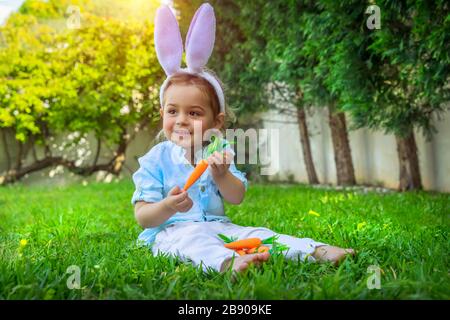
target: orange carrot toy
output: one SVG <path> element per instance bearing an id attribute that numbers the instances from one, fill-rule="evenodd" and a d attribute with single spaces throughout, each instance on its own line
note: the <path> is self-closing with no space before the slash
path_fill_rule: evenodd
<path id="1" fill-rule="evenodd" d="M 183 188 L 184 191 L 187 191 L 189 187 L 191 187 L 200 177 L 208 167 L 208 162 L 204 159 L 200 161 L 194 169 L 194 170 L 191 174 L 186 182 L 185 186 Z"/>
<path id="2" fill-rule="evenodd" d="M 240 255 L 267 252 L 271 254 L 278 254 L 290 248 L 287 245 L 279 243 L 277 240 L 279 236 L 277 235 L 261 240 L 260 238 L 250 238 L 238 240 L 236 237 L 228 237 L 222 234 L 218 234 L 218 237 L 224 241 L 224 246 L 229 249 L 233 250 Z M 269 244 L 273 247 L 270 248 L 265 244 Z"/>
<path id="3" fill-rule="evenodd" d="M 269 252 L 270 248 L 266 246 L 260 246 L 257 250 L 258 253 L 267 252 Z"/>
<path id="4" fill-rule="evenodd" d="M 252 254 L 257 252 L 258 248 L 259 247 L 254 247 L 249 249 L 245 252 L 248 254 Z"/>
<path id="5" fill-rule="evenodd" d="M 208 167 L 208 162 L 204 159 L 202 159 L 197 165 L 187 180 L 185 185 L 183 188 L 184 191 L 187 191 L 200 177 L 206 170 Z M 218 152 L 223 151 L 223 150 L 227 145 L 227 143 L 219 138 L 215 137 L 217 136 L 212 136 L 211 139 L 212 140 L 207 149 L 206 156 L 207 157 L 211 155 L 215 152 L 218 151 Z"/>
<path id="6" fill-rule="evenodd" d="M 244 239 L 228 243 L 227 242 L 224 246 L 229 249 L 235 249 L 233 250 L 240 249 L 250 249 L 256 247 L 258 247 L 262 242 L 260 238 L 246 238 L 248 239 Z"/>

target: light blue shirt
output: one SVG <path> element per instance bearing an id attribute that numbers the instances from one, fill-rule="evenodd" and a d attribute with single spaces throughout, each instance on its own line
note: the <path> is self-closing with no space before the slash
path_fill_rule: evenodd
<path id="1" fill-rule="evenodd" d="M 146 154 L 138 159 L 140 167 L 132 176 L 136 189 L 132 197 L 131 203 L 134 205 L 137 201 L 154 202 L 158 202 L 165 198 L 170 190 L 176 186 L 183 187 L 194 168 L 185 157 L 185 150 L 170 141 L 165 141 L 156 145 Z M 231 220 L 225 215 L 222 197 L 213 179 L 209 169 L 207 169 L 196 183 L 188 189 L 188 193 L 193 202 L 193 207 L 187 212 L 178 212 L 158 227 L 150 228 L 145 229 L 139 236 L 139 240 L 146 244 L 150 244 L 154 242 L 157 233 L 170 224 L 188 221 L 224 221 L 228 222 Z M 244 174 L 237 169 L 233 163 L 231 163 L 229 169 L 232 174 L 244 183 L 243 184 L 247 190 L 247 180 Z M 203 155 L 200 149 L 195 158 L 196 162 Z M 235 154 L 230 148 L 225 149 L 233 154 Z"/>

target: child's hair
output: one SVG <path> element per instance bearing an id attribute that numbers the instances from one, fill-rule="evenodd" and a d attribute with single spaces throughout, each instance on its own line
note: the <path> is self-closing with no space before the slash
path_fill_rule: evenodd
<path id="1" fill-rule="evenodd" d="M 169 87 L 173 84 L 190 85 L 195 85 L 201 92 L 207 96 L 210 102 L 212 109 L 214 118 L 219 114 L 220 110 L 220 106 L 218 98 L 215 90 L 211 84 L 203 78 L 194 74 L 184 72 L 180 72 L 171 76 L 167 83 L 166 90 L 163 95 L 163 104 L 165 104 L 165 93 Z M 235 121 L 234 113 L 226 103 L 225 105 L 225 119 L 224 128 L 226 128 L 228 123 Z M 218 82 L 224 91 L 224 86 L 223 84 L 213 71 L 204 69 L 206 71 L 215 77 Z M 158 140 L 162 140 L 163 134 L 163 129 L 158 134 L 156 138 Z"/>

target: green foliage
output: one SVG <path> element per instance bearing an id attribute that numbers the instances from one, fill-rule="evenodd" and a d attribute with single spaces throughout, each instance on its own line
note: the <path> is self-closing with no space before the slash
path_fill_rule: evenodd
<path id="1" fill-rule="evenodd" d="M 367 125 L 382 127 L 387 131 L 402 135 L 409 133 L 413 126 L 422 129 L 426 135 L 430 136 L 434 131 L 432 124 L 433 115 L 439 115 L 444 109 L 443 103 L 450 101 L 450 55 L 450 22 L 448 18 L 450 14 L 450 8 L 446 1 L 435 1 L 431 2 L 412 0 L 405 3 L 385 1 L 377 2 L 382 12 L 382 26 L 380 30 L 370 33 L 371 43 L 368 48 L 372 70 L 368 75 L 369 79 L 375 84 L 367 94 L 373 96 L 376 107 L 366 106 L 362 115 L 356 107 L 355 117 L 360 123 L 363 116 L 371 120 Z"/>
<path id="2" fill-rule="evenodd" d="M 224 243 L 230 243 L 237 240 L 237 237 L 234 236 L 228 237 L 222 234 L 218 234 L 218 236 L 222 241 L 223 239 Z"/>
<path id="3" fill-rule="evenodd" d="M 153 44 L 153 24 L 149 21 L 130 21 L 124 22 L 118 19 L 101 17 L 82 10 L 93 7 L 91 1 L 52 1 L 46 2 L 33 0 L 25 2 L 21 9 L 9 19 L 7 24 L 0 29 L 0 127 L 10 127 L 14 129 L 18 140 L 25 141 L 32 135 L 38 141 L 43 142 L 50 136 L 60 133 L 77 131 L 82 135 L 90 132 L 110 143 L 116 143 L 121 139 L 126 127 L 147 119 L 150 123 L 159 119 L 159 102 L 157 85 L 163 77 L 163 71 L 159 66 Z M 82 18 L 79 29 L 69 29 L 66 24 L 67 15 L 66 11 L 69 4 L 81 7 Z"/>
<path id="4" fill-rule="evenodd" d="M 254 186 L 250 188 L 243 204 L 239 206 L 226 206 L 226 212 L 234 223 L 244 226 L 261 226 L 282 233 L 355 249 L 358 256 L 347 260 L 337 268 L 327 264 L 305 263 L 274 256 L 259 269 L 251 268 L 234 283 L 230 274 L 205 273 L 191 265 L 166 256 L 153 256 L 149 249 L 136 245 L 137 235 L 142 231 L 134 219 L 133 209 L 129 203 L 134 187 L 131 181 L 109 184 L 74 185 L 65 187 L 25 187 L 19 184 L 0 188 L 1 219 L 0 232 L 0 299 L 441 299 L 448 300 L 450 280 L 448 272 L 450 244 L 448 240 L 450 228 L 448 216 L 449 208 L 449 195 L 423 192 L 411 193 L 368 194 L 314 189 L 301 186 Z M 81 290 L 67 289 L 68 268 L 71 264 L 81 268 Z M 370 275 L 367 270 L 372 264 L 381 267 L 381 290 L 369 290 L 366 283 Z M 311 209 L 318 214 L 307 214 Z"/>
<path id="5" fill-rule="evenodd" d="M 433 133 L 432 118 L 443 111 L 443 103 L 450 100 L 449 82 L 450 78 L 450 32 L 449 7 L 446 1 L 425 2 L 420 0 L 402 1 L 376 1 L 381 10 L 381 30 L 369 30 L 366 25 L 368 3 L 353 0 L 337 1 L 328 0 L 314 1 L 269 1 L 256 0 L 233 2 L 212 1 L 218 20 L 217 38 L 213 64 L 229 85 L 232 93 L 245 112 L 277 107 L 261 101 L 267 98 L 260 92 L 265 91 L 265 84 L 274 81 L 283 81 L 298 99 L 292 99 L 299 106 L 335 106 L 340 111 L 350 112 L 355 127 L 369 127 L 402 136 L 410 133 L 413 128 L 421 128 L 427 136 Z M 239 19 L 229 18 L 239 14 Z"/>
<path id="6" fill-rule="evenodd" d="M 228 142 L 225 140 L 220 138 L 215 135 L 211 135 L 211 141 L 205 151 L 204 159 L 210 156 L 214 153 L 217 152 L 221 152 L 226 148 L 230 146 L 230 144 L 233 144 L 233 142 Z"/>

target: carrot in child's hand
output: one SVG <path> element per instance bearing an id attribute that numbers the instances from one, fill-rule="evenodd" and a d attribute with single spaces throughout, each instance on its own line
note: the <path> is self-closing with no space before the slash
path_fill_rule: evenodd
<path id="1" fill-rule="evenodd" d="M 242 256 L 243 255 L 247 254 L 247 252 L 245 250 L 241 249 L 237 250 L 235 250 L 235 252 Z"/>
<path id="2" fill-rule="evenodd" d="M 229 249 L 242 249 L 246 248 L 249 249 L 255 247 L 259 247 L 257 246 L 261 245 L 261 239 L 259 238 L 248 238 L 246 239 L 238 240 L 233 242 L 224 244 L 225 247 Z"/>
<path id="3" fill-rule="evenodd" d="M 197 165 L 194 169 L 187 181 L 183 189 L 185 192 L 189 188 L 197 181 L 207 168 L 208 166 L 208 162 L 204 159 L 202 159 Z M 225 142 L 221 139 L 213 135 L 210 140 L 212 140 L 207 149 L 206 156 L 207 157 L 211 156 L 214 152 L 222 150 L 227 146 L 227 143 Z"/>
<path id="4" fill-rule="evenodd" d="M 191 174 L 186 182 L 185 186 L 183 188 L 184 191 L 186 191 L 197 181 L 207 168 L 208 167 L 208 163 L 206 160 L 202 159 L 197 165 L 194 169 L 194 170 Z"/>

